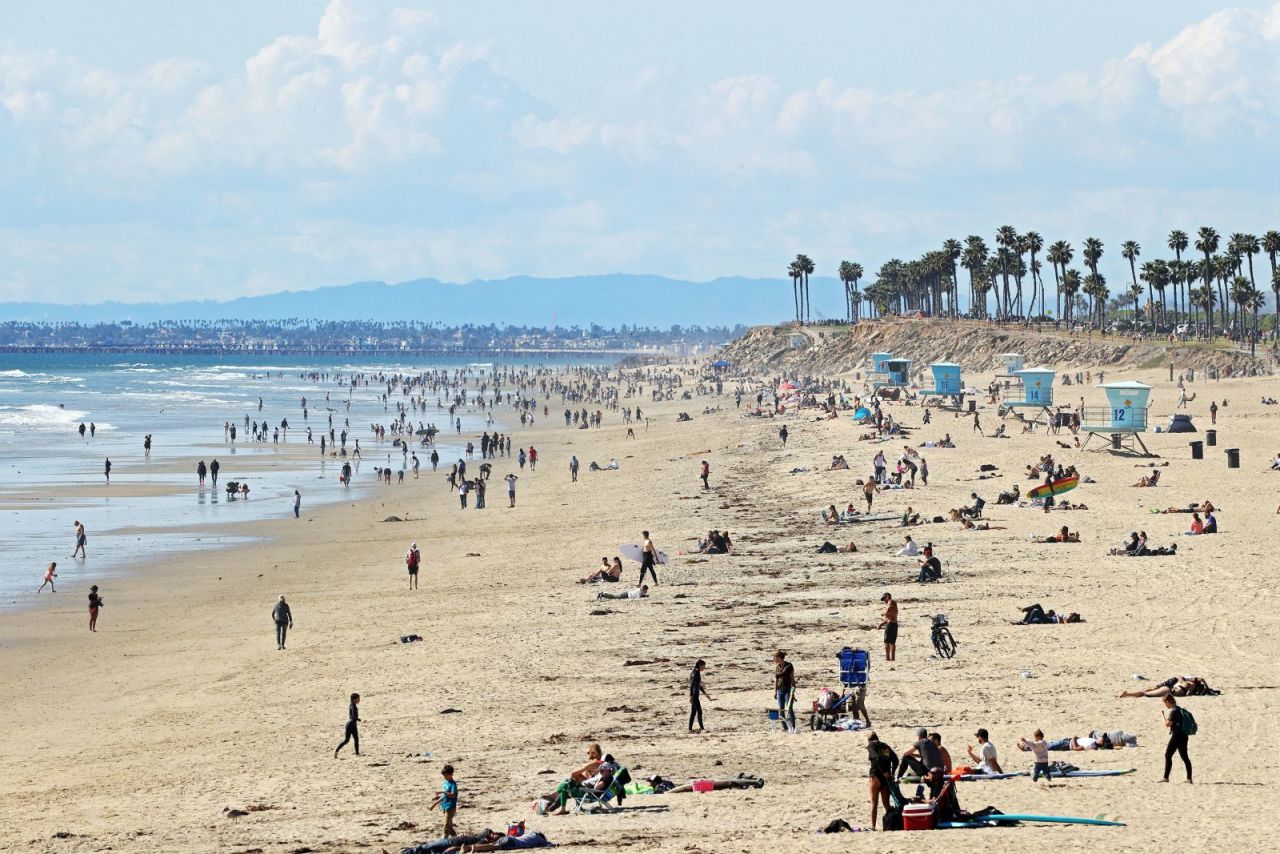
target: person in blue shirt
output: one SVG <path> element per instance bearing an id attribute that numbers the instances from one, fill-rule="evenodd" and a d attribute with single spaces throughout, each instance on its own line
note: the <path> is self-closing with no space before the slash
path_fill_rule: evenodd
<path id="1" fill-rule="evenodd" d="M 454 778 L 454 767 L 450 764 L 446 764 L 442 769 L 443 782 L 441 793 L 436 796 L 429 809 L 439 806 L 444 816 L 444 824 L 443 837 L 454 837 L 454 829 L 453 820 L 456 812 L 458 796 L 458 788 Z"/>

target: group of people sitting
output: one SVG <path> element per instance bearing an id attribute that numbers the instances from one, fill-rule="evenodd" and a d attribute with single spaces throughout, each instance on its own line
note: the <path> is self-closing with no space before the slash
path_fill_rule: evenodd
<path id="1" fill-rule="evenodd" d="M 1148 543 L 1147 533 L 1134 531 L 1130 535 L 1130 541 L 1122 548 L 1114 548 L 1109 552 L 1113 555 L 1136 556 L 1162 556 L 1177 555 L 1177 544 L 1175 543 L 1167 547 L 1151 547 Z"/>
<path id="2" fill-rule="evenodd" d="M 1060 615 L 1052 609 L 1046 611 L 1039 603 L 1021 608 L 1024 617 L 1015 624 L 1022 625 L 1057 624 L 1080 623 L 1086 622 L 1079 613 L 1073 612 L 1066 615 Z"/>
<path id="3" fill-rule="evenodd" d="M 621 578 L 623 569 L 620 557 L 615 556 L 611 562 L 606 556 L 601 558 L 601 568 L 595 572 L 579 580 L 578 584 L 611 583 L 617 583 Z"/>
<path id="4" fill-rule="evenodd" d="M 733 544 L 728 531 L 710 530 L 704 540 L 698 541 L 698 554 L 727 554 L 731 552 Z"/>

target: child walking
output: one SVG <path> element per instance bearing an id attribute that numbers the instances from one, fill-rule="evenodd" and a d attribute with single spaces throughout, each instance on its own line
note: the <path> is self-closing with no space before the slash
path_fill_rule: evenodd
<path id="1" fill-rule="evenodd" d="M 453 820 L 456 812 L 458 797 L 458 788 L 454 778 L 454 768 L 450 763 L 442 767 L 442 789 L 428 809 L 434 809 L 439 806 L 444 816 L 444 822 L 443 837 L 450 838 L 455 835 Z"/>

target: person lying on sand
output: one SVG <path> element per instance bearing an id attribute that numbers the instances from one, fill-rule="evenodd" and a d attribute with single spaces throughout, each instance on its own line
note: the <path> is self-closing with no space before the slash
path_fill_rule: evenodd
<path id="1" fill-rule="evenodd" d="M 627 591 L 618 593 L 610 593 L 602 591 L 597 594 L 597 600 L 634 600 L 642 598 L 647 598 L 649 595 L 649 585 L 642 585 L 641 587 Z"/>
<path id="2" fill-rule="evenodd" d="M 1045 538 L 1044 542 L 1049 543 L 1077 543 L 1081 542 L 1079 532 L 1069 532 L 1068 526 L 1064 525 L 1060 529 L 1055 535 Z"/>
<path id="3" fill-rule="evenodd" d="M 1048 751 L 1084 751 L 1118 749 L 1138 746 L 1137 737 L 1122 730 L 1108 731 L 1093 730 L 1086 736 L 1045 739 Z M 1025 739 L 1019 739 L 1018 749 L 1028 753 L 1033 750 L 1033 745 Z"/>
<path id="4" fill-rule="evenodd" d="M 1020 609 L 1024 615 L 1022 619 L 1014 624 L 1027 625 L 1081 623 L 1086 621 L 1077 613 L 1073 612 L 1066 615 L 1060 615 L 1051 609 L 1046 611 L 1038 603 Z"/>
<path id="5" fill-rule="evenodd" d="M 957 520 L 965 531 L 973 531 L 1006 530 L 1006 526 L 993 526 L 986 522 L 976 523 L 968 519 L 963 519 L 953 518 L 952 522 Z M 957 511 L 952 511 L 953 514 Z"/>
<path id="6" fill-rule="evenodd" d="M 1159 698 L 1170 695 L 1175 697 L 1196 696 L 1218 696 L 1221 692 L 1211 688 L 1204 678 L 1193 676 L 1174 676 L 1167 679 L 1152 688 L 1123 691 L 1118 695 L 1122 698 L 1136 698 L 1140 697 Z"/>
<path id="7" fill-rule="evenodd" d="M 602 567 L 594 573 L 578 581 L 581 584 L 586 584 L 602 582 L 616 582 L 620 580 L 622 572 L 621 558 L 615 557 L 612 563 L 607 557 L 602 557 Z"/>
<path id="8" fill-rule="evenodd" d="M 858 550 L 856 546 L 852 541 L 845 545 L 837 546 L 829 541 L 825 541 L 824 544 L 817 549 L 817 553 L 821 554 L 836 553 L 856 553 Z"/>
<path id="9" fill-rule="evenodd" d="M 526 830 L 521 835 L 515 836 L 489 831 L 485 842 L 467 844 L 446 849 L 444 854 L 471 854 L 471 852 L 488 852 L 504 850 L 519 850 L 554 847 L 542 833 L 534 830 Z"/>
<path id="10" fill-rule="evenodd" d="M 1185 507 L 1170 507 L 1156 512 L 1164 514 L 1201 513 L 1214 512 L 1219 509 L 1208 500 L 1206 500 L 1201 503 L 1193 503 Z"/>

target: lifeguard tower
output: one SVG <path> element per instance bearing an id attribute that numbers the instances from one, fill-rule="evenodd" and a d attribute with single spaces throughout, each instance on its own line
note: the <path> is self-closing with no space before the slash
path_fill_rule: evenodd
<path id="1" fill-rule="evenodd" d="M 1098 385 L 1104 392 L 1107 398 L 1107 407 L 1084 407 L 1081 428 L 1089 434 L 1082 448 L 1096 435 L 1110 437 L 1110 448 L 1116 450 L 1126 448 L 1136 452 L 1135 445 L 1140 447 L 1144 456 L 1153 456 L 1141 440 L 1141 434 L 1146 431 L 1148 424 L 1150 386 L 1136 381 L 1122 381 Z"/>
<path id="2" fill-rule="evenodd" d="M 907 388 L 910 384 L 910 372 L 912 360 L 889 357 L 883 361 L 884 371 L 878 372 L 872 384 L 873 389 L 888 388 Z"/>
<path id="3" fill-rule="evenodd" d="M 1011 379 L 1015 378 L 1018 372 L 1024 369 L 1024 358 L 1022 354 L 1012 353 L 1004 353 L 997 356 L 1000 362 L 1003 373 L 998 373 L 996 377 L 1007 378 Z"/>
<path id="4" fill-rule="evenodd" d="M 963 392 L 963 383 L 961 375 L 961 366 L 954 363 L 941 362 L 933 363 L 930 367 L 934 380 L 934 388 L 930 390 L 924 390 L 920 392 L 926 399 L 933 398 L 944 399 L 948 397 L 955 398 L 958 406 Z"/>
<path id="5" fill-rule="evenodd" d="M 1053 404 L 1053 386 L 1057 371 L 1044 368 L 1017 369 L 1013 374 L 1021 383 L 1020 394 L 1015 391 L 1016 399 L 1012 396 L 1004 401 L 1004 407 L 1010 410 L 1026 408 L 1034 411 L 1033 424 L 1037 422 L 1043 412 L 1050 420 L 1054 417 L 1052 408 Z"/>
<path id="6" fill-rule="evenodd" d="M 887 352 L 873 352 L 870 361 L 869 379 L 874 387 L 881 385 L 886 384 L 888 379 L 887 372 L 887 363 L 893 356 Z"/>

